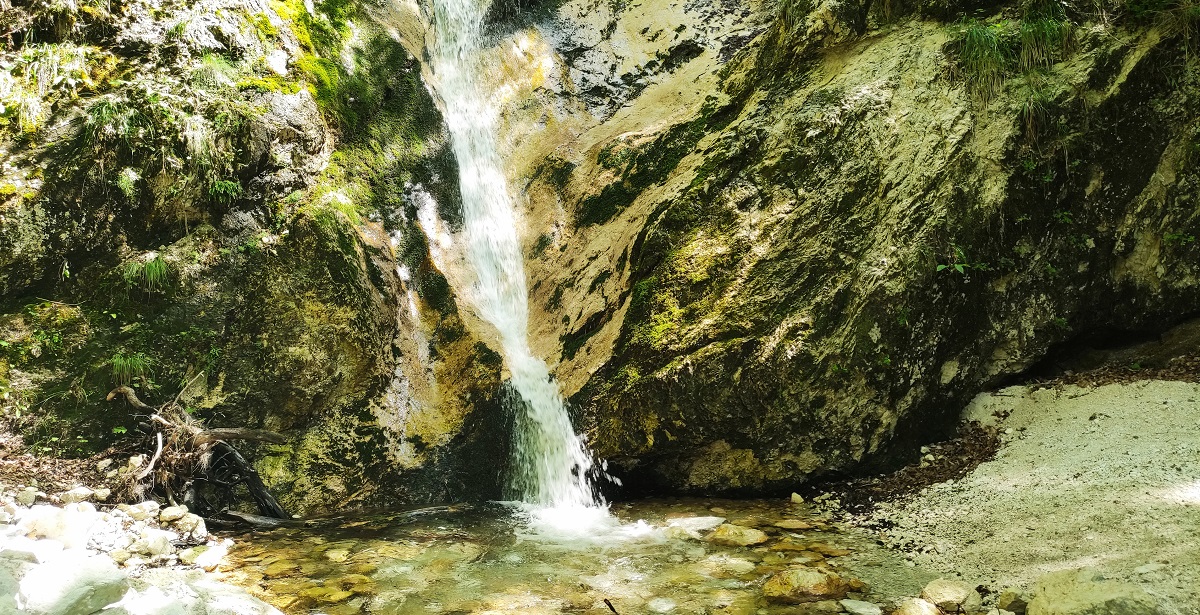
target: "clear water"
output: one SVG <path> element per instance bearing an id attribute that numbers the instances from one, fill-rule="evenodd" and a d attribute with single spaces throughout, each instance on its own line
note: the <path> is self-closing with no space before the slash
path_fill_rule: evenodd
<path id="1" fill-rule="evenodd" d="M 479 315 L 495 327 L 499 335 L 502 354 L 511 373 L 511 384 L 519 396 L 514 444 L 514 469 L 510 480 L 513 496 L 536 507 L 533 521 L 555 526 L 560 522 L 602 518 L 600 502 L 590 481 L 594 463 L 581 438 L 574 432 L 564 402 L 545 362 L 533 354 L 528 343 L 528 291 L 514 208 L 497 151 L 496 134 L 497 110 L 481 91 L 483 65 L 482 22 L 486 5 L 474 0 L 435 0 L 433 26 L 435 31 L 431 62 L 435 91 L 441 99 L 459 169 L 464 219 L 462 235 L 466 257 L 476 277 L 466 296 Z"/>
<path id="2" fill-rule="evenodd" d="M 932 576 L 906 565 L 902 557 L 878 546 L 870 535 L 829 524 L 806 508 L 783 501 L 737 501 L 673 499 L 614 505 L 609 529 L 571 538 L 532 533 L 519 513 L 499 504 L 480 507 L 455 506 L 330 521 L 314 527 L 272 530 L 236 539 L 227 577 L 292 615 L 319 613 L 325 615 L 413 615 L 437 613 L 510 614 L 586 613 L 612 615 L 604 601 L 608 600 L 620 615 L 655 613 L 699 614 L 707 613 L 779 615 L 804 612 L 793 606 L 769 603 L 762 596 L 762 583 L 775 573 L 796 565 L 822 566 L 869 584 L 850 596 L 881 603 L 900 595 L 915 595 Z M 682 518 L 717 515 L 737 524 L 757 527 L 769 535 L 769 542 L 751 547 L 720 546 L 678 528 Z M 774 525 L 785 519 L 809 522 L 812 528 L 784 529 Z M 818 545 L 851 551 L 827 551 L 828 557 L 810 550 Z"/>

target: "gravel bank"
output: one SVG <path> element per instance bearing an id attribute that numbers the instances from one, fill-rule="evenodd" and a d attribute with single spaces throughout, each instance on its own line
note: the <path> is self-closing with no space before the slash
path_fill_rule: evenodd
<path id="1" fill-rule="evenodd" d="M 931 486 L 910 500 L 880 506 L 871 521 L 887 526 L 883 541 L 907 552 L 911 560 L 998 590 L 1012 586 L 1031 589 L 1035 579 L 1049 572 L 1086 567 L 1096 568 L 1107 577 L 1135 583 L 1181 614 L 1200 615 L 1200 470 L 1200 385 L 1182 382 L 1146 381 L 1087 388 L 1034 389 L 1018 386 L 978 397 L 966 410 L 964 418 L 998 424 L 1004 440 L 998 455 L 961 479 Z"/>

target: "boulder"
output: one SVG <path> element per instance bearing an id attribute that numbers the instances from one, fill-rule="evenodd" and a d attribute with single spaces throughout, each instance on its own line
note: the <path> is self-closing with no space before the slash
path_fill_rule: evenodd
<path id="1" fill-rule="evenodd" d="M 35 566 L 19 582 L 18 605 L 29 615 L 89 615 L 121 599 L 129 587 L 128 579 L 108 557 L 86 556 L 81 553 L 79 557 L 72 557 L 69 565 L 64 565 L 57 560 Z"/>
<path id="2" fill-rule="evenodd" d="M 904 598 L 897 602 L 892 612 L 892 615 L 941 615 L 941 613 L 935 605 L 921 598 Z"/>
<path id="3" fill-rule="evenodd" d="M 939 578 L 927 584 L 921 592 L 921 597 L 936 606 L 945 613 L 971 613 L 979 610 L 982 606 L 981 597 L 972 587 L 961 581 Z"/>
<path id="4" fill-rule="evenodd" d="M 725 523 L 720 525 L 708 536 L 707 540 L 715 544 L 730 546 L 747 546 L 765 543 L 769 539 L 766 533 L 756 529 Z"/>
<path id="5" fill-rule="evenodd" d="M 838 575 L 830 571 L 818 568 L 794 567 L 771 577 L 763 586 L 763 594 L 770 602 L 801 603 L 844 598 L 848 590 L 847 583 Z"/>
<path id="6" fill-rule="evenodd" d="M 1043 576 L 1036 583 L 1035 593 L 1026 610 L 1027 615 L 1166 615 L 1166 609 L 1142 589 L 1132 584 L 1107 580 L 1094 569 L 1084 569 L 1054 572 Z"/>
<path id="7" fill-rule="evenodd" d="M 996 601 L 996 605 L 999 609 L 1009 611 L 1017 615 L 1025 615 L 1028 603 L 1028 598 L 1016 588 L 1010 588 L 1001 592 Z"/>

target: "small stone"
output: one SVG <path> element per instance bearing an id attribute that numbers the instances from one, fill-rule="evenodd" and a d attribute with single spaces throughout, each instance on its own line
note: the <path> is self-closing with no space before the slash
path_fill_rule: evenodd
<path id="1" fill-rule="evenodd" d="M 15 499 L 18 504 L 28 507 L 33 505 L 38 496 L 38 492 L 36 488 L 31 487 L 27 487 L 16 494 Z"/>
<path id="2" fill-rule="evenodd" d="M 119 505 L 118 509 L 131 517 L 134 521 L 144 521 L 157 516 L 160 506 L 156 501 L 149 500 L 133 505 Z"/>
<path id="3" fill-rule="evenodd" d="M 337 563 L 345 562 L 349 558 L 350 552 L 348 549 L 331 549 L 326 551 L 324 555 L 330 561 Z"/>
<path id="4" fill-rule="evenodd" d="M 58 494 L 59 500 L 64 504 L 68 504 L 82 502 L 86 501 L 94 496 L 94 491 L 86 487 L 80 486 Z"/>
<path id="5" fill-rule="evenodd" d="M 892 612 L 892 615 L 942 615 L 937 607 L 926 600 L 919 598 L 904 598 L 897 602 Z"/>
<path id="6" fill-rule="evenodd" d="M 766 533 L 756 529 L 726 523 L 720 525 L 708 536 L 707 540 L 715 544 L 730 546 L 747 546 L 761 544 L 767 542 L 769 538 Z"/>
<path id="7" fill-rule="evenodd" d="M 774 526 L 782 529 L 791 530 L 801 530 L 812 529 L 813 525 L 804 521 L 796 519 L 784 519 L 773 523 Z"/>
<path id="8" fill-rule="evenodd" d="M 844 599 L 839 602 L 842 608 L 851 615 L 882 615 L 882 608 L 876 604 L 864 601 L 848 599 Z"/>
<path id="9" fill-rule="evenodd" d="M 980 596 L 972 587 L 960 581 L 940 578 L 928 583 L 921 593 L 921 597 L 936 606 L 945 613 L 970 613 L 979 610 L 982 605 Z"/>
<path id="10" fill-rule="evenodd" d="M 160 522 L 167 523 L 179 520 L 189 513 L 186 506 L 171 506 L 161 510 L 159 517 Z"/>
<path id="11" fill-rule="evenodd" d="M 172 542 L 176 537 L 173 533 L 163 530 L 152 528 L 146 528 L 141 533 L 137 539 L 130 548 L 131 551 L 153 557 L 163 556 L 173 553 L 174 549 Z"/>
<path id="12" fill-rule="evenodd" d="M 129 551 L 122 549 L 118 549 L 110 552 L 109 555 L 114 562 L 118 564 L 123 564 L 131 558 L 133 554 Z"/>
<path id="13" fill-rule="evenodd" d="M 114 463 L 112 459 L 103 459 L 97 462 L 96 467 L 97 471 L 105 471 Z"/>
<path id="14" fill-rule="evenodd" d="M 97 488 L 93 493 L 93 499 L 98 502 L 106 502 L 111 495 L 111 489 L 105 488 Z"/>
<path id="15" fill-rule="evenodd" d="M 800 494 L 793 492 L 790 497 L 791 503 L 796 504 L 804 504 L 805 500 Z"/>
<path id="16" fill-rule="evenodd" d="M 187 513 L 173 523 L 173 527 L 182 534 L 194 540 L 203 540 L 207 535 L 206 525 L 203 519 L 199 516 L 192 513 Z"/>
<path id="17" fill-rule="evenodd" d="M 770 601 L 776 602 L 799 603 L 844 598 L 848 589 L 844 580 L 835 573 L 819 568 L 795 567 L 772 576 L 763 586 L 763 594 Z"/>

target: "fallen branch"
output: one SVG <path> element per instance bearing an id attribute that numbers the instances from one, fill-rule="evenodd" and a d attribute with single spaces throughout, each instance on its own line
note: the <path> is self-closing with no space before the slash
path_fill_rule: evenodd
<path id="1" fill-rule="evenodd" d="M 146 469 L 139 473 L 135 479 L 139 481 L 145 479 L 153 470 L 162 453 L 163 447 L 162 432 L 156 432 L 157 448 Z"/>
<path id="2" fill-rule="evenodd" d="M 118 386 L 107 394 L 108 401 L 121 397 L 147 417 L 156 443 L 155 452 L 147 467 L 135 476 L 131 492 L 156 491 L 173 501 L 176 494 L 182 494 L 183 500 L 193 511 L 206 516 L 226 510 L 238 501 L 236 489 L 243 484 L 261 513 L 268 517 L 287 519 L 291 517 L 272 495 L 251 463 L 227 441 L 244 440 L 281 444 L 287 441 L 281 434 L 264 430 L 244 428 L 204 428 L 178 404 L 179 396 L 157 409 L 140 400 L 134 390 L 127 386 Z"/>

